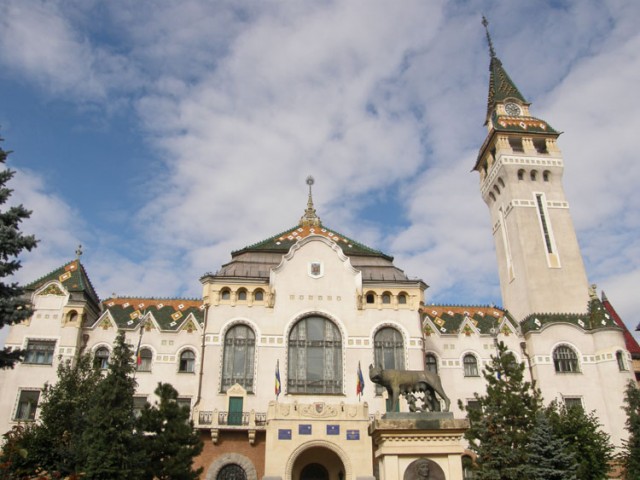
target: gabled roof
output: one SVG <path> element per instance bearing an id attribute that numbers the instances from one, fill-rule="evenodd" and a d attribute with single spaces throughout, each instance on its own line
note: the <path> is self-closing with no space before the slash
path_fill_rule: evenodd
<path id="1" fill-rule="evenodd" d="M 526 316 L 520 323 L 523 334 L 524 333 L 541 330 L 545 325 L 561 323 L 566 323 L 574 325 L 586 331 L 591 331 L 604 328 L 619 328 L 612 316 L 607 310 L 601 301 L 596 297 L 592 297 L 589 302 L 588 307 L 588 311 L 583 314 L 569 313 L 536 313 Z"/>
<path id="2" fill-rule="evenodd" d="M 98 305 L 100 300 L 88 276 L 84 267 L 79 260 L 75 260 L 66 264 L 25 286 L 24 289 L 28 291 L 35 291 L 47 283 L 53 281 L 58 281 L 70 292 L 81 292 L 85 294 Z"/>
<path id="3" fill-rule="evenodd" d="M 640 358 L 640 346 L 626 326 L 612 305 L 607 298 L 604 292 L 602 292 L 602 304 L 618 326 L 622 328 L 626 346 L 627 350 L 631 353 L 633 358 Z"/>
<path id="4" fill-rule="evenodd" d="M 318 235 L 326 237 L 338 244 L 346 255 L 380 256 L 389 261 L 393 261 L 393 257 L 387 255 L 377 250 L 371 248 L 351 239 L 340 233 L 321 225 L 316 226 L 308 225 L 298 225 L 282 232 L 267 239 L 233 252 L 230 254 L 234 257 L 246 252 L 271 252 L 284 254 L 289 251 L 292 245 L 301 240 L 311 235 Z"/>
<path id="5" fill-rule="evenodd" d="M 162 331 L 178 331 L 191 314 L 199 324 L 204 323 L 204 305 L 201 299 L 168 299 L 125 297 L 109 298 L 103 302 L 104 312 L 108 312 L 116 323 L 119 329 L 132 330 L 137 328 L 146 314 L 151 314 Z"/>
<path id="6" fill-rule="evenodd" d="M 421 308 L 421 314 L 423 319 L 428 318 L 437 327 L 441 334 L 457 334 L 461 333 L 461 327 L 467 318 L 471 321 L 475 328 L 482 334 L 491 334 L 493 328 L 499 328 L 503 319 L 510 323 L 514 330 L 517 331 L 517 325 L 515 321 L 507 311 L 497 307 L 487 305 L 483 306 L 473 305 L 426 305 Z"/>

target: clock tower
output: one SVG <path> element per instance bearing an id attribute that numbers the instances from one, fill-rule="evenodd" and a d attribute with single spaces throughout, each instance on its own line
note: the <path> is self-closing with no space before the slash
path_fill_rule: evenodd
<path id="1" fill-rule="evenodd" d="M 482 198 L 489 207 L 498 263 L 503 305 L 518 321 L 534 313 L 583 313 L 587 311 L 589 288 L 583 262 L 562 183 L 564 162 L 556 141 L 560 134 L 545 121 L 531 115 L 529 104 L 506 72 L 496 55 L 487 29 L 490 57 L 490 74 L 486 121 L 488 134 L 480 150 L 474 169 L 479 172 Z"/>

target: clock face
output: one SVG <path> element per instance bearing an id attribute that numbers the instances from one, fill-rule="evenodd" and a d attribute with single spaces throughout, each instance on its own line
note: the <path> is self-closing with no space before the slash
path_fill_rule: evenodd
<path id="1" fill-rule="evenodd" d="M 505 106 L 505 110 L 508 115 L 513 116 L 518 116 L 521 114 L 521 110 L 519 106 L 517 104 L 513 103 L 506 103 Z"/>

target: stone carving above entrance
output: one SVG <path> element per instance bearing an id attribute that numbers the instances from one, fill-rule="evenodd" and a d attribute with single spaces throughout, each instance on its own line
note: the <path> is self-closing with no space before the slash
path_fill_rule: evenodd
<path id="1" fill-rule="evenodd" d="M 338 415 L 338 410 L 335 405 L 328 405 L 323 402 L 316 402 L 312 404 L 303 404 L 299 406 L 299 410 L 300 416 L 316 418 L 320 418 L 335 417 Z"/>

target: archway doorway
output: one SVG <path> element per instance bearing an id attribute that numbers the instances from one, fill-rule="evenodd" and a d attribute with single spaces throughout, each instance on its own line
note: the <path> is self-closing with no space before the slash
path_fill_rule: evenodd
<path id="1" fill-rule="evenodd" d="M 312 463 L 305 466 L 302 470 L 300 477 L 301 480 L 329 480 L 329 474 L 326 468 L 318 463 Z"/>
<path id="2" fill-rule="evenodd" d="M 307 449 L 300 453 L 294 463 L 292 471 L 292 480 L 343 480 L 346 478 L 344 464 L 338 455 L 333 451 L 325 447 L 315 446 Z"/>

